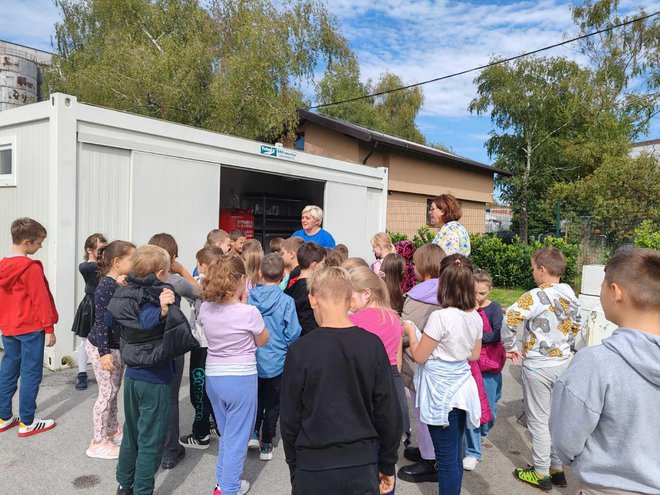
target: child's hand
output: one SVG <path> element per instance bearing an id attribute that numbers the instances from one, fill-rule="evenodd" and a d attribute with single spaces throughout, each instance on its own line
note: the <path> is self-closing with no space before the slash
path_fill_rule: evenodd
<path id="1" fill-rule="evenodd" d="M 101 369 L 111 372 L 115 371 L 116 369 L 112 355 L 113 354 L 106 354 L 106 355 L 100 357 L 99 365 Z"/>
<path id="2" fill-rule="evenodd" d="M 411 321 L 407 320 L 405 320 L 402 325 L 405 335 L 409 337 L 409 339 L 411 335 L 414 336 L 416 335 L 416 328 L 415 324 Z"/>
<path id="3" fill-rule="evenodd" d="M 174 298 L 174 292 L 170 289 L 165 288 L 160 294 L 159 301 L 160 299 L 160 308 L 166 310 L 167 310 L 170 304 L 174 304 L 175 299 Z"/>
<path id="4" fill-rule="evenodd" d="M 515 365 L 519 365 L 521 360 L 524 359 L 520 351 L 518 350 L 514 350 L 516 351 L 507 352 L 506 355 L 507 359 L 511 359 L 513 364 Z"/>
<path id="5" fill-rule="evenodd" d="M 379 473 L 379 477 L 380 481 L 379 486 L 379 491 L 381 495 L 387 494 L 391 492 L 394 488 L 395 478 L 394 476 L 386 475 L 382 473 Z"/>
<path id="6" fill-rule="evenodd" d="M 171 260 L 170 270 L 168 270 L 172 273 L 181 275 L 183 273 L 184 269 L 183 265 L 180 263 L 175 259 Z"/>
<path id="7" fill-rule="evenodd" d="M 45 346 L 48 347 L 53 347 L 56 343 L 56 338 L 54 334 L 46 334 L 45 337 Z"/>
<path id="8" fill-rule="evenodd" d="M 126 275 L 119 275 L 116 280 L 117 284 L 121 286 L 125 286 L 128 284 L 127 277 Z"/>

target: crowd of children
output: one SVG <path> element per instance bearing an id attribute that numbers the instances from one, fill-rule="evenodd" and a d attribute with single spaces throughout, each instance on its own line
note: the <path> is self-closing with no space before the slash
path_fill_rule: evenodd
<path id="1" fill-rule="evenodd" d="M 616 254 L 608 263 L 600 297 L 606 317 L 621 327 L 601 345 L 580 351 L 571 359 L 571 341 L 579 329 L 578 301 L 570 285 L 560 282 L 567 260 L 557 248 L 542 248 L 533 254 L 530 266 L 536 286 L 505 311 L 488 297 L 493 283 L 485 267 L 475 268 L 467 257 L 429 243 L 415 250 L 408 244 L 394 246 L 385 232 L 373 236 L 374 264 L 350 256 L 345 245 L 328 248 L 298 237 L 272 239 L 266 248 L 240 231 L 209 231 L 192 274 L 178 261 L 178 242 L 168 233 L 155 234 L 144 247 L 94 234 L 86 240 L 80 269 L 86 293 L 78 308 L 72 330 L 80 338 L 77 390 L 87 389 L 86 360 L 91 361 L 98 389 L 91 419 L 89 457 L 117 460 L 118 495 L 153 494 L 157 469 L 174 469 L 189 448 L 208 449 L 213 435 L 220 437 L 213 495 L 246 494 L 250 483 L 241 478 L 248 448 L 256 447 L 263 462 L 274 459 L 278 422 L 293 494 L 394 494 L 396 477 L 409 482 L 435 481 L 442 495 L 459 495 L 464 471 L 474 471 L 483 458 L 481 443 L 496 422 L 506 358 L 522 365 L 522 387 L 527 426 L 532 438 L 532 465 L 515 469 L 512 476 L 545 492 L 567 484 L 563 463 L 570 464 L 580 484 L 578 493 L 588 495 L 659 494 L 657 436 L 648 432 L 660 403 L 660 253 L 643 248 Z M 40 262 L 32 259 L 46 238 L 46 229 L 35 220 L 20 218 L 11 225 L 13 253 L 0 261 L 0 323 L 4 352 L 0 368 L 0 434 L 17 425 L 21 438 L 55 428 L 54 420 L 34 418 L 41 377 L 44 346 L 53 346 L 58 315 Z M 179 394 L 186 353 L 189 357 L 190 400 L 194 416 L 191 433 L 179 436 Z M 19 415 L 14 417 L 11 403 L 20 377 Z M 118 418 L 117 397 L 123 381 L 123 427 Z M 411 463 L 395 471 L 400 446 Z M 179 307 L 184 297 L 192 312 L 186 316 Z M 516 331 L 522 326 L 522 349 L 517 346 Z M 411 417 L 418 433 L 413 443 Z M 413 407 L 409 412 L 406 389 Z"/>

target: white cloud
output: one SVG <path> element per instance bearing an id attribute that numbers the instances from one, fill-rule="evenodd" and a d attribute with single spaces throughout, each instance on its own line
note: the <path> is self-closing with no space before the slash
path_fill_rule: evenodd
<path id="1" fill-rule="evenodd" d="M 342 31 L 357 54 L 364 79 L 375 79 L 386 70 L 401 75 L 406 83 L 413 83 L 457 72 L 488 63 L 492 56 L 513 56 L 562 41 L 578 32 L 571 19 L 569 3 L 558 0 L 544 0 L 537 2 L 521 0 L 506 4 L 455 2 L 424 0 L 407 1 L 403 0 L 332 0 L 327 6 L 338 17 Z M 425 102 L 420 115 L 445 117 L 468 116 L 467 107 L 477 91 L 472 81 L 479 73 L 474 72 L 424 86 Z M 582 63 L 587 62 L 574 45 L 566 45 L 541 54 L 548 56 L 566 56 Z M 632 0 L 624 0 L 629 8 L 636 8 Z M 655 10 L 652 4 L 646 11 Z"/>

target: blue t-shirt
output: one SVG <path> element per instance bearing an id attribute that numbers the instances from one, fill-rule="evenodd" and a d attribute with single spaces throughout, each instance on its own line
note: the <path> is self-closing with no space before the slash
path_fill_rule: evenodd
<path id="1" fill-rule="evenodd" d="M 330 233 L 323 229 L 313 235 L 307 235 L 303 229 L 300 229 L 292 234 L 292 237 L 298 237 L 302 238 L 306 242 L 315 242 L 326 248 L 334 248 L 336 243 L 334 239 Z"/>

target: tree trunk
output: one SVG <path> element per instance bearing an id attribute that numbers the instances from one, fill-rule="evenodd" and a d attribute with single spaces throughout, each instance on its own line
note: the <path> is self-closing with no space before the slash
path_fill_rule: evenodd
<path id="1" fill-rule="evenodd" d="M 520 205 L 521 205 L 519 217 L 519 233 L 522 244 L 528 244 L 528 190 L 531 167 L 532 145 L 531 140 L 528 138 L 525 152 L 526 154 L 526 160 L 525 169 L 523 174 L 520 195 Z"/>

